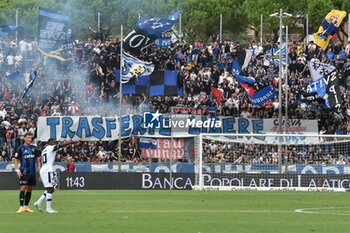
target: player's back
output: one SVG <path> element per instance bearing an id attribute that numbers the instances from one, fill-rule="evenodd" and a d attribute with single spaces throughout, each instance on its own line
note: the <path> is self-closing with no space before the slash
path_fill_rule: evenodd
<path id="1" fill-rule="evenodd" d="M 49 172 L 52 172 L 53 170 L 53 165 L 55 161 L 57 150 L 57 146 L 55 145 L 47 145 L 43 151 L 42 150 L 41 161 L 42 164 L 41 171 Z"/>

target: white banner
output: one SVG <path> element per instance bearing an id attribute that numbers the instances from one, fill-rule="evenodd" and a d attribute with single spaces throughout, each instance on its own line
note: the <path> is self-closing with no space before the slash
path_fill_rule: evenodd
<path id="1" fill-rule="evenodd" d="M 176 138 L 192 137 L 201 133 L 236 134 L 234 133 L 249 134 L 253 133 L 257 134 L 276 133 L 278 129 L 278 119 L 255 119 L 226 117 L 210 118 L 206 116 L 176 115 L 167 115 L 151 113 L 146 113 L 143 115 L 133 115 L 123 116 L 121 122 L 121 130 L 119 127 L 119 122 L 117 118 L 113 117 L 73 116 L 49 117 L 39 117 L 37 125 L 38 133 L 37 138 L 41 141 L 46 141 L 51 138 L 58 140 L 66 140 L 103 141 L 117 140 L 120 132 L 123 138 L 128 137 L 132 135 L 137 136 L 161 138 L 178 137 Z M 306 140 L 300 134 L 309 133 L 318 133 L 318 126 L 316 120 L 304 120 L 292 119 L 287 121 L 288 130 L 295 140 Z M 272 137 L 265 137 L 267 139 Z"/>

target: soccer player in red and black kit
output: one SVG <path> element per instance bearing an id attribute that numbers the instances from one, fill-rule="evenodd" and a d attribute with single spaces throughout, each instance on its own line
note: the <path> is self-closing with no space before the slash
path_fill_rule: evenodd
<path id="1" fill-rule="evenodd" d="M 26 212 L 35 212 L 29 208 L 28 205 L 30 201 L 32 192 L 32 187 L 36 185 L 36 179 L 35 175 L 36 171 L 36 163 L 39 172 L 41 164 L 40 161 L 40 153 L 37 149 L 36 146 L 32 145 L 33 139 L 33 135 L 30 133 L 24 133 L 24 144 L 19 147 L 15 156 L 15 167 L 19 181 L 20 189 L 20 193 L 19 197 L 20 207 L 17 212 L 19 213 Z"/>

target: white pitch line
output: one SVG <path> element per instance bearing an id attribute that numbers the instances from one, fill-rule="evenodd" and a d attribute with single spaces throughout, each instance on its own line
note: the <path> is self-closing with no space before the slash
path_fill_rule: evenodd
<path id="1" fill-rule="evenodd" d="M 279 211 L 259 210 L 187 210 L 138 210 L 116 210 L 114 211 L 88 211 L 88 213 L 293 213 L 293 211 Z"/>
<path id="2" fill-rule="evenodd" d="M 97 211 L 59 211 L 59 213 L 67 214 L 82 213 L 80 214 L 87 213 L 131 213 L 129 214 L 136 213 L 172 213 L 170 214 L 177 213 L 277 213 L 275 214 L 284 213 L 295 213 L 292 211 L 279 211 L 259 210 L 187 210 L 189 211 L 183 210 L 115 210 L 111 211 L 107 210 L 108 211 L 95 210 Z M 0 212 L 0 214 L 18 214 L 15 212 Z"/>
<path id="3" fill-rule="evenodd" d="M 350 216 L 350 213 L 343 213 L 349 211 L 337 212 L 332 212 L 332 210 L 348 208 L 350 207 L 319 207 L 317 208 L 307 208 L 297 209 L 293 211 L 297 213 L 311 214 L 328 215 L 348 216 Z M 322 210 L 328 210 L 330 211 L 323 212 L 319 212 Z"/>

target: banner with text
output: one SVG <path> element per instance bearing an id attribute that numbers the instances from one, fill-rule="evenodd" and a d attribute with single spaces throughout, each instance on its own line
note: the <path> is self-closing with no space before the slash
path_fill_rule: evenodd
<path id="1" fill-rule="evenodd" d="M 119 128 L 119 120 L 115 117 L 72 116 L 48 117 L 39 117 L 37 125 L 38 133 L 37 139 L 44 142 L 51 138 L 58 140 L 65 140 L 106 141 L 117 140 L 120 132 L 123 139 L 132 135 L 136 136 L 162 138 L 168 138 L 172 137 L 179 138 L 192 137 L 202 133 L 233 134 L 237 133 L 246 134 L 260 134 L 273 133 L 277 132 L 278 119 L 254 119 L 244 118 L 222 117 L 211 118 L 207 116 L 179 115 L 167 115 L 152 113 L 144 113 L 144 115 L 129 115 L 121 117 L 121 125 Z M 288 124 L 288 130 L 293 138 L 289 140 L 292 143 L 305 143 L 307 139 L 301 135 L 305 133 L 318 133 L 317 120 L 306 120 L 292 119 L 287 122 L 283 122 L 283 126 Z M 274 143 L 278 141 L 277 138 L 260 136 L 252 138 L 244 138 L 239 140 Z M 318 140 L 318 137 L 313 137 L 313 140 Z"/>
<path id="2" fill-rule="evenodd" d="M 157 140 L 157 145 L 158 146 L 153 149 L 151 147 L 147 148 L 141 148 L 141 154 L 143 158 L 153 158 L 168 159 L 172 158 L 173 159 L 184 159 L 185 157 L 185 139 L 183 138 L 176 138 L 172 139 L 168 138 L 161 138 Z"/>
<path id="3" fill-rule="evenodd" d="M 138 163 L 128 162 L 122 163 L 119 170 L 119 163 L 88 163 L 76 162 L 76 172 L 103 172 L 107 173 L 111 172 L 113 173 L 121 171 L 122 172 L 144 172 L 167 173 L 191 173 L 199 170 L 194 163 L 183 163 L 175 162 L 170 164 L 169 162 L 159 163 L 154 162 L 152 163 Z M 210 164 L 208 163 L 202 167 L 204 173 L 210 174 L 214 173 L 233 174 L 242 173 L 249 174 L 247 173 L 258 174 L 275 174 L 279 173 L 278 164 L 238 164 L 228 163 L 220 164 L 214 163 Z M 343 174 L 350 175 L 350 165 L 330 165 L 302 164 L 294 164 L 292 165 L 288 165 L 288 174 L 312 174 L 316 175 L 323 174 Z M 11 162 L 0 162 L 0 173 L 15 173 L 15 165 Z M 53 167 L 54 171 L 61 172 L 66 171 L 67 166 L 67 162 L 55 162 Z M 282 172 L 287 171 L 283 165 Z"/>
<path id="4" fill-rule="evenodd" d="M 39 24 L 38 22 L 39 29 L 38 33 L 39 41 L 39 47 L 46 51 L 51 51 L 59 48 L 62 45 L 72 41 L 72 32 L 70 28 L 68 28 L 68 23 L 69 17 L 46 9 L 40 8 L 39 11 Z"/>

